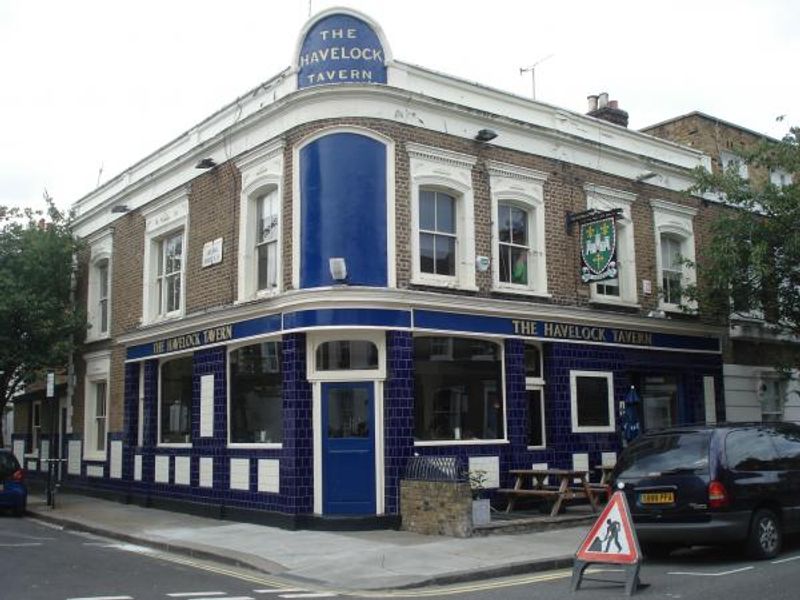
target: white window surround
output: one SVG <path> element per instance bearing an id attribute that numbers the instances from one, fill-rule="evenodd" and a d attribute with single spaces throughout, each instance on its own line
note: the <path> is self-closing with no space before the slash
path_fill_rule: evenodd
<path id="1" fill-rule="evenodd" d="M 283 287 L 282 267 L 283 193 L 283 163 L 284 141 L 280 140 L 253 151 L 236 161 L 236 166 L 240 170 L 242 179 L 242 189 L 240 195 L 238 261 L 238 279 L 237 302 L 245 302 L 257 298 L 273 296 L 280 293 Z M 258 200 L 262 195 L 275 190 L 280 204 L 278 219 L 277 241 L 278 245 L 277 260 L 277 285 L 274 289 L 258 290 L 258 255 L 256 249 L 257 240 Z"/>
<path id="2" fill-rule="evenodd" d="M 185 313 L 186 267 L 189 247 L 188 216 L 189 211 L 188 192 L 184 187 L 168 194 L 141 211 L 145 221 L 143 292 L 143 324 L 147 324 L 182 317 Z M 160 255 L 160 244 L 165 238 L 179 232 L 183 233 L 182 246 L 180 304 L 180 309 L 167 314 L 160 314 L 161 301 L 159 297 L 158 270 Z"/>
<path id="3" fill-rule="evenodd" d="M 387 285 L 390 289 L 396 287 L 396 252 L 395 177 L 395 142 L 391 139 L 369 129 L 352 126 L 336 126 L 322 129 L 313 133 L 296 144 L 293 149 L 293 165 L 292 198 L 292 284 L 295 289 L 300 289 L 301 227 L 301 222 L 300 155 L 301 150 L 309 144 L 323 137 L 341 133 L 350 133 L 367 137 L 384 144 L 386 151 L 386 195 Z"/>
<path id="4" fill-rule="evenodd" d="M 157 383 L 157 395 L 156 400 L 157 404 L 156 417 L 156 446 L 159 448 L 192 448 L 193 442 L 162 442 L 162 371 L 164 364 L 174 360 L 193 356 L 192 352 L 182 354 L 170 355 L 159 360 L 157 371 L 158 372 Z M 190 411 L 190 440 L 192 428 L 191 419 L 191 408 Z"/>
<path id="5" fill-rule="evenodd" d="M 86 370 L 83 393 L 84 397 L 84 433 L 83 456 L 84 460 L 106 460 L 106 450 L 100 451 L 96 450 L 97 445 L 95 424 L 96 408 L 96 391 L 98 383 L 106 383 L 106 408 L 105 412 L 106 424 L 106 433 L 109 429 L 108 424 L 110 420 L 110 395 L 111 391 L 110 376 L 111 351 L 103 351 L 84 355 Z"/>
<path id="6" fill-rule="evenodd" d="M 785 170 L 781 168 L 774 168 L 770 170 L 770 182 L 774 185 L 778 187 L 784 187 L 792 184 L 793 179 L 791 174 Z"/>
<path id="7" fill-rule="evenodd" d="M 638 296 L 634 241 L 634 229 L 631 211 L 631 207 L 637 196 L 633 193 L 593 184 L 585 184 L 584 188 L 587 208 L 603 211 L 622 209 L 622 216 L 616 219 L 617 254 L 619 293 L 618 297 L 597 293 L 597 283 L 591 283 L 591 300 L 594 302 L 630 306 L 638 306 Z"/>
<path id="8" fill-rule="evenodd" d="M 87 331 L 86 340 L 88 342 L 109 338 L 111 329 L 112 297 L 112 272 L 113 230 L 107 229 L 88 240 L 90 252 L 88 275 L 87 319 L 90 326 Z M 100 304 L 101 286 L 100 277 L 103 264 L 107 264 L 107 283 L 108 283 L 106 300 L 107 306 L 107 330 L 102 333 Z"/>
<path id="9" fill-rule="evenodd" d="M 593 433 L 614 432 L 616 427 L 615 418 L 615 408 L 613 388 L 613 373 L 601 371 L 585 371 L 571 370 L 570 376 L 571 425 L 573 433 Z M 605 378 L 607 382 L 607 395 L 609 422 L 607 426 L 578 426 L 577 385 L 577 377 Z"/>
<path id="10" fill-rule="evenodd" d="M 411 283 L 415 284 L 454 288 L 474 291 L 478 289 L 475 282 L 475 246 L 474 197 L 472 185 L 472 169 L 477 161 L 476 157 L 415 143 L 405 143 L 409 158 L 409 166 L 411 185 L 411 254 L 412 266 Z M 450 193 L 456 200 L 456 275 L 446 276 L 421 272 L 419 240 L 420 232 L 419 205 L 419 192 L 421 188 Z"/>
<path id="11" fill-rule="evenodd" d="M 495 161 L 487 161 L 487 168 L 490 178 L 492 213 L 492 241 L 493 289 L 505 292 L 527 294 L 548 297 L 545 247 L 544 184 L 548 176 L 544 172 Z M 522 285 L 500 281 L 500 268 L 498 221 L 499 204 L 509 204 L 525 210 L 528 215 L 528 242 L 529 246 L 528 269 L 528 285 Z"/>
<path id="12" fill-rule="evenodd" d="M 660 290 L 662 279 L 661 235 L 668 235 L 680 240 L 682 258 L 695 262 L 695 241 L 693 227 L 693 219 L 697 214 L 697 209 L 690 207 L 665 201 L 652 199 L 650 203 L 652 207 L 655 231 L 655 239 L 657 274 L 657 280 Z M 695 284 L 696 279 L 696 273 L 694 268 L 684 264 L 682 268 L 683 274 L 683 285 Z M 666 311 L 675 312 L 683 312 L 681 305 L 677 304 L 664 302 L 663 295 L 659 293 L 659 308 Z M 697 310 L 697 302 L 687 302 L 685 306 L 691 310 Z"/>
<path id="13" fill-rule="evenodd" d="M 309 332 L 307 336 L 306 346 L 307 366 L 307 378 L 310 382 L 315 381 L 334 381 L 385 380 L 387 375 L 386 370 L 386 333 L 381 330 L 348 330 Z M 378 353 L 378 368 L 363 370 L 318 370 L 316 366 L 317 348 L 323 343 L 335 341 L 351 341 L 360 340 L 372 342 L 376 346 Z"/>
<path id="14" fill-rule="evenodd" d="M 727 170 L 731 164 L 736 164 L 739 176 L 743 179 L 748 179 L 749 175 L 748 166 L 740 156 L 732 152 L 722 150 L 724 151 L 720 151 L 720 167 L 722 171 L 727 171 Z"/>
<path id="15" fill-rule="evenodd" d="M 228 346 L 228 355 L 226 361 L 226 368 L 227 372 L 226 377 L 226 412 L 227 416 L 226 425 L 226 441 L 227 447 L 242 449 L 250 448 L 271 449 L 269 448 L 279 449 L 283 447 L 283 442 L 257 443 L 239 443 L 231 442 L 231 408 L 230 404 L 231 400 L 231 375 L 230 371 L 231 365 L 230 354 L 235 351 L 244 347 L 269 342 L 276 342 L 281 343 L 281 336 L 272 336 L 254 339 L 249 339 L 244 342 L 235 344 Z M 281 364 L 281 373 L 284 367 Z"/>

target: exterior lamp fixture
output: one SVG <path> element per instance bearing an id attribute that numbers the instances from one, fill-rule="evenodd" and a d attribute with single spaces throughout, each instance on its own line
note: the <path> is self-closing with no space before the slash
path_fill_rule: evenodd
<path id="1" fill-rule="evenodd" d="M 478 131 L 474 139 L 477 141 L 485 143 L 494 139 L 499 135 L 493 130 L 484 128 Z"/>
<path id="2" fill-rule="evenodd" d="M 341 284 L 346 283 L 347 277 L 347 267 L 345 258 L 339 257 L 329 258 L 329 267 L 331 278 L 337 283 Z"/>
<path id="3" fill-rule="evenodd" d="M 111 208 L 111 213 L 126 213 L 130 210 L 128 206 L 126 205 L 116 205 Z"/>
<path id="4" fill-rule="evenodd" d="M 658 173 L 657 173 L 653 171 L 649 171 L 639 175 L 636 177 L 636 181 L 641 182 L 649 180 L 658 177 Z"/>
<path id="5" fill-rule="evenodd" d="M 215 167 L 217 163 L 211 157 L 207 157 L 200 160 L 195 166 L 196 169 L 209 169 Z"/>

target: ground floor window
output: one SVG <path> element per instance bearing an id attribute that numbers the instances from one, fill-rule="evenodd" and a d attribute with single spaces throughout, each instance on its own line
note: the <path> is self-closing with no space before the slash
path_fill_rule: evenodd
<path id="1" fill-rule="evenodd" d="M 32 402 L 31 409 L 31 445 L 30 452 L 38 454 L 40 448 L 41 436 L 41 401 Z"/>
<path id="2" fill-rule="evenodd" d="M 659 429 L 679 424 L 678 400 L 679 392 L 678 377 L 674 375 L 647 375 L 640 378 L 640 388 L 642 404 L 643 424 L 645 429 Z"/>
<path id="3" fill-rule="evenodd" d="M 614 432 L 615 424 L 613 402 L 613 374 L 609 372 L 589 371 L 570 371 L 571 395 L 572 431 L 576 433 L 605 432 Z"/>
<path id="4" fill-rule="evenodd" d="M 283 398 L 281 341 L 269 341 L 234 349 L 230 354 L 230 443 L 283 443 Z"/>
<path id="5" fill-rule="evenodd" d="M 191 412 L 193 363 L 192 356 L 173 359 L 162 363 L 160 367 L 160 443 L 189 443 L 191 439 L 190 418 Z"/>
<path id="6" fill-rule="evenodd" d="M 527 444 L 529 448 L 542 448 L 546 446 L 545 427 L 545 413 L 542 387 L 533 387 L 526 390 L 527 403 L 528 407 L 527 440 Z"/>
<path id="7" fill-rule="evenodd" d="M 415 438 L 419 441 L 490 440 L 504 438 L 504 412 L 501 346 L 496 343 L 480 339 L 445 337 L 417 337 L 414 341 Z"/>

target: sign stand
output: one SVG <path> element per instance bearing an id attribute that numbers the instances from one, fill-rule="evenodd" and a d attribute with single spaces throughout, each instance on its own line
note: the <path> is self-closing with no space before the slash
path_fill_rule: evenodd
<path id="1" fill-rule="evenodd" d="M 592 564 L 607 564 L 623 567 L 626 577 L 624 584 L 626 595 L 630 596 L 640 587 L 639 572 L 641 561 L 641 553 L 632 523 L 626 497 L 622 491 L 614 494 L 581 544 L 575 558 L 570 588 L 574 592 L 578 590 L 582 581 L 591 579 L 584 575 L 585 570 Z"/>

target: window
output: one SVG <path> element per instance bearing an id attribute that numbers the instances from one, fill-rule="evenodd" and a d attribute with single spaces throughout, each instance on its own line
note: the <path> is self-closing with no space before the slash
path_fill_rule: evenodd
<path id="1" fill-rule="evenodd" d="M 160 393 L 159 414 L 160 429 L 159 444 L 188 444 L 191 440 L 191 420 L 193 363 L 191 355 L 163 362 L 160 366 Z"/>
<path id="2" fill-rule="evenodd" d="M 87 332 L 87 341 L 92 341 L 108 337 L 110 332 L 111 294 L 111 256 L 113 248 L 112 230 L 107 230 L 89 238 L 90 256 L 88 268 L 88 277 L 87 318 L 89 325 Z"/>
<path id="3" fill-rule="evenodd" d="M 748 179 L 749 174 L 747 165 L 741 157 L 733 153 L 725 151 L 720 151 L 720 166 L 723 171 L 733 170 L 743 179 Z"/>
<path id="4" fill-rule="evenodd" d="M 695 270 L 692 265 L 695 259 L 693 220 L 698 211 L 694 208 L 659 200 L 651 200 L 656 234 L 656 258 L 660 291 L 659 307 L 664 310 L 673 311 L 682 311 L 684 307 L 696 310 L 696 303 L 687 301 L 683 295 L 683 289 L 695 282 L 696 278 Z"/>
<path id="5" fill-rule="evenodd" d="M 412 185 L 412 283 L 475 290 L 474 216 L 472 183 L 472 168 L 476 161 L 474 157 L 408 142 L 406 146 L 409 153 Z"/>
<path id="6" fill-rule="evenodd" d="M 84 390 L 84 455 L 87 460 L 102 460 L 106 459 L 108 425 L 109 401 L 110 351 L 103 351 L 85 355 L 84 360 L 86 364 L 86 376 Z"/>
<path id="7" fill-rule="evenodd" d="M 777 458 L 776 451 L 769 433 L 761 429 L 743 429 L 731 431 L 725 439 L 725 448 L 728 467 L 735 471 L 750 471 L 773 470 L 777 468 L 775 463 Z"/>
<path id="8" fill-rule="evenodd" d="M 619 208 L 623 213 L 615 220 L 616 230 L 616 258 L 618 277 L 601 281 L 591 284 L 591 297 L 593 301 L 598 302 L 617 304 L 636 304 L 638 300 L 634 240 L 634 227 L 631 215 L 631 207 L 636 198 L 636 194 L 587 183 L 584 187 L 587 201 L 587 208 L 605 212 Z"/>
<path id="9" fill-rule="evenodd" d="M 682 296 L 681 281 L 682 283 L 682 270 L 681 239 L 669 234 L 661 235 L 660 248 L 662 260 L 661 277 L 662 292 L 664 302 L 668 304 L 680 304 Z"/>
<path id="10" fill-rule="evenodd" d="M 761 409 L 762 421 L 767 422 L 776 422 L 781 421 L 783 417 L 785 400 L 787 387 L 787 381 L 776 376 L 763 375 L 758 379 L 757 386 L 757 396 L 760 401 Z"/>
<path id="11" fill-rule="evenodd" d="M 94 393 L 95 397 L 94 410 L 94 429 L 92 433 L 92 437 L 94 441 L 94 446 L 93 450 L 97 452 L 105 452 L 106 446 L 106 436 L 107 398 L 107 382 L 103 381 L 94 383 Z"/>
<path id="12" fill-rule="evenodd" d="M 570 371 L 571 395 L 572 429 L 573 433 L 611 432 L 615 431 L 615 417 L 613 403 L 613 374 L 606 372 L 582 371 Z"/>
<path id="13" fill-rule="evenodd" d="M 183 232 L 177 232 L 159 241 L 159 252 L 157 281 L 159 302 L 159 307 L 158 311 L 160 315 L 168 315 L 181 310 L 181 299 L 183 260 Z"/>
<path id="14" fill-rule="evenodd" d="M 185 189 L 181 188 L 142 210 L 145 222 L 143 309 L 143 323 L 150 323 L 169 318 L 181 317 L 185 311 L 185 269 L 188 244 L 188 198 Z"/>
<path id="15" fill-rule="evenodd" d="M 504 439 L 505 429 L 501 347 L 495 342 L 468 338 L 419 337 L 414 339 L 415 435 L 417 441 L 455 441 Z M 449 357 L 440 351 L 451 344 L 442 344 L 442 339 L 449 340 L 452 345 L 452 353 Z"/>
<path id="16" fill-rule="evenodd" d="M 510 164 L 488 161 L 487 166 L 489 172 L 492 197 L 493 229 L 493 288 L 508 292 L 546 294 L 547 288 L 544 235 L 543 188 L 546 174 Z"/>
<path id="17" fill-rule="evenodd" d="M 97 265 L 98 275 L 99 294 L 98 299 L 99 329 L 103 335 L 108 332 L 108 298 L 109 278 L 108 260 L 103 260 Z"/>
<path id="18" fill-rule="evenodd" d="M 770 170 L 770 181 L 774 186 L 779 187 L 784 187 L 792 184 L 792 176 L 784 170 L 780 168 L 775 168 Z"/>
<path id="19" fill-rule="evenodd" d="M 238 348 L 230 352 L 230 407 L 229 440 L 231 444 L 252 443 L 280 444 L 283 439 L 283 399 L 281 341 L 269 341 Z"/>
<path id="20" fill-rule="evenodd" d="M 40 449 L 41 439 L 41 427 L 42 423 L 41 416 L 41 401 L 34 401 L 31 406 L 31 452 L 38 455 Z"/>
<path id="21" fill-rule="evenodd" d="M 546 444 L 545 441 L 545 414 L 543 398 L 543 390 L 538 387 L 526 390 L 528 410 L 528 419 L 527 444 L 529 448 L 544 448 Z"/>
<path id="22" fill-rule="evenodd" d="M 139 384 L 138 391 L 137 414 L 137 446 L 140 447 L 144 446 L 144 422 L 145 412 L 144 408 L 145 400 L 145 394 L 144 385 L 145 381 L 144 372 L 145 370 L 143 362 L 139 366 Z"/>
<path id="23" fill-rule="evenodd" d="M 318 371 L 341 370 L 359 370 L 378 369 L 378 350 L 375 344 L 366 340 L 338 340 L 323 343 L 318 346 L 316 357 L 316 367 Z"/>
<path id="24" fill-rule="evenodd" d="M 671 375 L 650 375 L 642 378 L 640 386 L 644 428 L 648 430 L 664 428 L 678 424 L 678 400 L 679 390 L 678 377 Z"/>
<path id="25" fill-rule="evenodd" d="M 242 185 L 240 200 L 240 213 L 238 255 L 238 298 L 239 302 L 278 293 L 281 287 L 281 238 L 283 155 L 284 141 L 278 141 L 248 153 L 235 162 L 241 173 Z"/>
<path id="26" fill-rule="evenodd" d="M 428 190 L 419 190 L 419 246 L 420 272 L 454 277 L 456 273 L 456 202 L 454 197 L 446 193 Z"/>
<path id="27" fill-rule="evenodd" d="M 256 237 L 257 267 L 257 281 L 258 291 L 277 288 L 278 237 L 279 201 L 276 188 L 258 199 L 258 218 L 257 223 L 258 229 Z"/>

